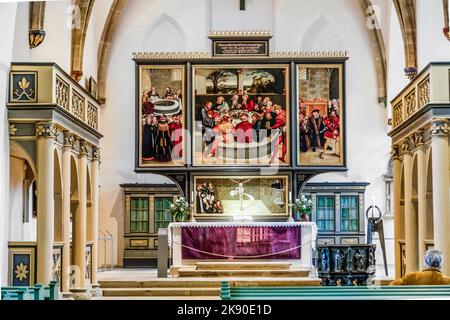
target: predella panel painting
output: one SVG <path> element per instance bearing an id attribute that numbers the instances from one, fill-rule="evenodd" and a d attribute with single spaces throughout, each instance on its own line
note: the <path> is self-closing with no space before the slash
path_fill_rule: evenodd
<path id="1" fill-rule="evenodd" d="M 343 110 L 344 106 L 342 105 L 343 89 L 342 65 L 332 64 L 328 65 L 297 65 L 297 86 L 298 94 L 297 121 L 298 145 L 297 164 L 303 166 L 343 166 Z"/>
<path id="2" fill-rule="evenodd" d="M 277 176 L 198 176 L 194 177 L 194 184 L 195 190 L 192 195 L 195 205 L 195 213 L 198 215 L 215 215 L 219 216 L 223 215 L 242 216 L 275 215 L 288 215 L 287 193 L 289 189 L 287 174 Z"/>
<path id="3" fill-rule="evenodd" d="M 183 166 L 185 163 L 184 157 L 185 151 L 183 147 L 184 143 L 183 130 L 185 128 L 184 121 L 184 66 L 140 66 L 139 75 L 140 108 L 139 113 L 139 167 L 166 166 Z"/>
<path id="4" fill-rule="evenodd" d="M 289 113 L 288 98 L 289 94 L 287 84 L 288 75 L 287 66 L 283 65 L 198 65 L 193 67 L 194 82 L 193 87 L 193 149 L 193 165 L 198 166 L 232 166 L 253 165 L 258 166 L 281 165 L 289 165 L 289 142 L 288 117 Z"/>

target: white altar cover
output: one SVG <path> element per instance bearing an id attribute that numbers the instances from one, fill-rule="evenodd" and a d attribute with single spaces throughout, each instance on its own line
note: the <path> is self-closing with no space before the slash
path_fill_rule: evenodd
<path id="1" fill-rule="evenodd" d="M 178 269 L 184 266 L 195 265 L 196 260 L 192 260 L 182 259 L 182 228 L 223 227 L 301 227 L 301 258 L 293 260 L 283 260 L 261 259 L 259 261 L 275 261 L 280 262 L 285 261 L 291 263 L 293 267 L 300 269 L 309 270 L 313 270 L 312 259 L 312 253 L 315 249 L 317 234 L 317 225 L 313 222 L 175 222 L 168 225 L 169 236 L 169 248 L 171 248 L 172 254 L 172 268 Z M 239 261 L 248 261 L 243 259 L 239 259 Z M 256 261 L 258 260 L 247 260 L 250 261 Z"/>

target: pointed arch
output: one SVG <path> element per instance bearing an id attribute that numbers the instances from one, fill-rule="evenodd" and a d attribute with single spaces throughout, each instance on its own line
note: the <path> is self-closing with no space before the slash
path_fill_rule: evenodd
<path id="1" fill-rule="evenodd" d="M 83 75 L 83 66 L 84 50 L 86 35 L 91 14 L 92 10 L 95 0 L 75 0 L 76 15 L 77 23 L 74 24 L 72 28 L 71 56 L 71 76 L 75 81 L 79 82 Z"/>
<path id="2" fill-rule="evenodd" d="M 112 43 L 112 39 L 119 21 L 119 18 L 123 10 L 124 5 L 126 4 L 127 0 L 114 0 L 111 6 L 104 26 L 99 44 L 97 60 L 98 60 L 98 71 L 97 75 L 98 81 L 98 98 L 99 102 L 103 105 L 106 100 L 105 90 L 106 78 L 106 71 L 111 51 Z"/>
<path id="3" fill-rule="evenodd" d="M 169 35 L 166 33 L 162 34 L 165 39 L 162 40 L 168 39 L 172 40 L 177 47 L 168 49 L 166 48 L 162 48 L 156 51 L 178 51 L 184 49 L 184 43 L 186 38 L 186 34 L 183 29 L 175 19 L 171 16 L 166 13 L 162 13 L 154 17 L 154 18 L 147 28 L 147 32 L 144 38 L 144 43 L 143 48 L 150 47 L 155 43 L 163 43 L 166 41 L 152 41 L 152 36 L 161 34 L 160 30 L 161 31 L 168 31 L 164 26 L 169 26 L 169 31 L 173 31 Z"/>
<path id="4" fill-rule="evenodd" d="M 404 70 L 407 77 L 411 80 L 417 75 L 417 47 L 416 49 L 417 41 L 416 18 L 416 9 L 415 0 L 394 0 L 393 2 L 399 21 L 402 33 L 405 51 L 405 68 Z"/>

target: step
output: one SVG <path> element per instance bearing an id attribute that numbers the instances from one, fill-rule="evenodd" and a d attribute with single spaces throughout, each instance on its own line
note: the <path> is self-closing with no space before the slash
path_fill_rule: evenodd
<path id="1" fill-rule="evenodd" d="M 281 270 L 289 270 L 291 267 L 291 263 L 287 262 L 197 262 L 196 265 L 197 270 L 226 270 L 230 269 L 237 270 L 274 270 L 272 269 Z"/>
<path id="2" fill-rule="evenodd" d="M 103 293 L 103 296 L 108 297 L 116 296 L 125 297 L 161 296 L 220 296 L 220 288 L 185 288 L 179 287 L 181 288 L 114 288 L 102 289 Z"/>
<path id="3" fill-rule="evenodd" d="M 179 277 L 307 277 L 310 271 L 292 270 L 279 270 L 275 269 L 271 270 L 235 270 L 231 269 L 215 270 L 198 270 L 190 268 L 180 268 L 178 271 Z"/>
<path id="4" fill-rule="evenodd" d="M 181 287 L 198 288 L 216 287 L 220 287 L 221 281 L 220 279 L 215 280 L 207 279 L 208 280 L 200 279 L 178 278 L 168 278 L 164 279 L 140 280 L 108 280 L 98 281 L 102 289 L 105 288 L 177 288 Z"/>

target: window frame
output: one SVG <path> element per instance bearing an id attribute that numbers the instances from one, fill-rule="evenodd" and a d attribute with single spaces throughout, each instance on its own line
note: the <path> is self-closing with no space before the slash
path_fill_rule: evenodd
<path id="1" fill-rule="evenodd" d="M 154 197 L 153 212 L 153 231 L 156 235 L 158 232 L 158 228 L 159 230 L 158 223 L 163 223 L 168 222 L 168 224 L 171 222 L 173 222 L 173 217 L 171 217 L 171 220 L 157 220 L 157 201 L 163 199 L 169 199 L 171 202 L 171 204 L 174 203 L 174 199 L 173 196 L 169 195 L 165 196 L 163 195 L 159 195 Z M 162 208 L 164 209 L 160 209 L 165 211 L 168 208 Z"/>
<path id="2" fill-rule="evenodd" d="M 343 233 L 358 233 L 360 230 L 361 223 L 360 218 L 360 205 L 359 200 L 360 202 L 359 195 L 357 194 L 349 193 L 339 194 L 339 224 L 340 232 Z M 349 218 L 343 219 L 342 214 L 343 209 L 342 200 L 344 198 L 352 198 L 356 199 L 355 206 L 356 211 L 356 215 L 354 219 Z M 357 224 L 356 229 L 350 229 L 344 230 L 343 227 L 343 220 L 349 221 L 350 225 L 352 220 L 356 220 Z M 346 207 L 348 208 L 346 209 L 353 209 L 353 208 Z"/>
<path id="3" fill-rule="evenodd" d="M 325 233 L 336 233 L 336 203 L 335 194 L 333 193 L 318 193 L 317 195 L 316 193 L 315 210 L 315 222 L 318 226 L 318 232 Z M 330 198 L 334 201 L 332 207 L 324 207 L 327 209 L 332 209 L 333 211 L 333 218 L 331 219 L 319 219 L 319 208 L 318 204 L 319 202 L 319 198 Z M 319 220 L 324 221 L 332 221 L 333 225 L 332 229 L 320 229 L 319 226 Z"/>
<path id="4" fill-rule="evenodd" d="M 129 213 L 130 225 L 130 233 L 133 234 L 148 234 L 150 231 L 150 201 L 148 196 L 142 195 L 141 196 L 137 195 L 134 195 L 130 196 L 130 209 Z M 146 209 L 146 220 L 144 220 L 138 219 L 140 220 L 133 219 L 133 211 L 137 211 L 140 212 L 145 210 L 141 208 L 140 209 L 140 206 L 138 210 L 134 209 L 133 204 L 133 200 L 139 199 L 147 202 Z M 140 223 L 147 223 L 147 227 L 146 230 L 136 231 L 138 230 L 133 230 L 133 222 Z"/>

